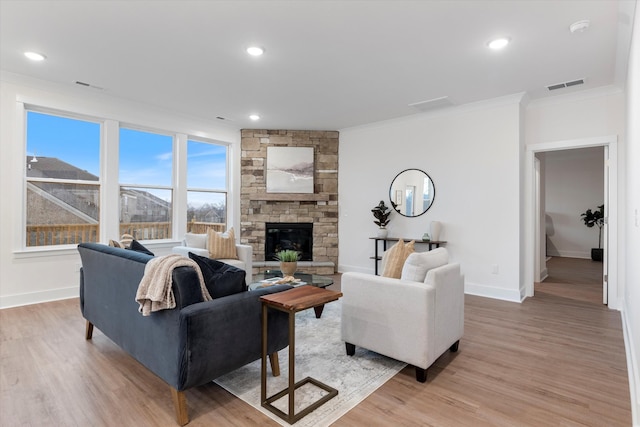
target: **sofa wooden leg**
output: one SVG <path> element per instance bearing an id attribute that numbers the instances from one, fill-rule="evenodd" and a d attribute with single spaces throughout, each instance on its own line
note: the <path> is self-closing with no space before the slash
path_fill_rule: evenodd
<path id="1" fill-rule="evenodd" d="M 278 377 L 280 374 L 279 363 L 278 354 L 279 353 L 275 352 L 271 354 L 270 353 L 269 357 L 272 373 L 274 377 Z"/>
<path id="2" fill-rule="evenodd" d="M 416 379 L 417 381 L 422 383 L 426 382 L 427 376 L 427 369 L 423 369 L 418 367 L 415 367 L 415 371 Z"/>
<path id="3" fill-rule="evenodd" d="M 184 391 L 179 391 L 171 387 L 172 398 L 174 405 L 176 416 L 177 423 L 181 426 L 186 425 L 189 421 L 187 405 L 185 396 Z"/>
<path id="4" fill-rule="evenodd" d="M 88 340 L 92 339 L 93 328 L 93 324 L 87 320 L 86 322 L 85 335 L 85 339 Z"/>
<path id="5" fill-rule="evenodd" d="M 450 351 L 453 352 L 457 352 L 458 350 L 459 344 L 459 340 L 457 341 L 450 347 Z"/>
<path id="6" fill-rule="evenodd" d="M 355 345 L 350 343 L 345 342 L 346 352 L 347 355 L 352 356 L 355 354 Z"/>

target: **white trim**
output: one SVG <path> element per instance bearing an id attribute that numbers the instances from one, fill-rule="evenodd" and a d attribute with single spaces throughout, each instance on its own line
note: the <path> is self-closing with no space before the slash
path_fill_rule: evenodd
<path id="1" fill-rule="evenodd" d="M 4 296 L 0 296 L 0 309 L 41 303 L 80 297 L 79 296 L 79 288 L 77 284 L 75 286 L 63 288 L 20 294 Z"/>
<path id="2" fill-rule="evenodd" d="M 633 335 L 630 329 L 630 323 L 626 313 L 629 312 L 625 304 L 625 308 L 622 311 L 621 316 L 623 333 L 625 345 L 630 395 L 632 415 L 632 426 L 640 426 L 640 367 L 636 364 L 638 359 L 634 353 L 635 346 L 633 340 Z"/>
<path id="3" fill-rule="evenodd" d="M 608 214 L 609 240 L 607 245 L 609 264 L 608 279 L 608 306 L 612 309 L 620 310 L 621 300 L 618 294 L 618 178 L 618 160 L 617 147 L 618 139 L 617 135 L 547 142 L 526 145 L 525 162 L 525 252 L 524 279 L 524 296 L 528 297 L 534 295 L 535 235 L 535 227 L 534 222 L 537 214 L 534 210 L 536 204 L 535 199 L 534 175 L 535 171 L 534 162 L 535 154 L 539 152 L 602 146 L 609 146 Z"/>
<path id="4" fill-rule="evenodd" d="M 508 289 L 489 286 L 482 284 L 473 283 L 466 281 L 465 284 L 465 294 L 466 294 L 513 302 L 518 303 L 522 303 L 521 290 Z"/>
<path id="5" fill-rule="evenodd" d="M 606 86 L 602 86 L 587 90 L 578 90 L 574 92 L 531 100 L 527 108 L 536 108 L 562 104 L 569 102 L 580 101 L 623 93 L 622 89 L 616 86 L 610 85 Z"/>
<path id="6" fill-rule="evenodd" d="M 586 252 L 579 251 L 561 250 L 548 250 L 547 255 L 553 257 L 561 257 L 574 258 L 587 259 L 591 259 L 591 254 Z"/>
<path id="7" fill-rule="evenodd" d="M 463 114 L 475 111 L 499 107 L 507 105 L 517 105 L 523 102 L 527 102 L 528 98 L 525 92 L 521 92 L 513 94 L 481 101 L 443 108 L 415 114 L 356 126 L 345 128 L 338 130 L 341 133 L 347 131 L 363 129 L 374 129 L 396 123 L 402 123 L 406 121 L 411 121 L 415 120 L 416 116 L 422 117 L 429 119 L 445 115 L 449 116 L 452 115 Z"/>

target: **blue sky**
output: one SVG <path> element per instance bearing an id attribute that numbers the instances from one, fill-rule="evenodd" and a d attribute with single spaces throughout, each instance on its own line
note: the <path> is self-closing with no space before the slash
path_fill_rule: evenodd
<path id="1" fill-rule="evenodd" d="M 27 117 L 27 152 L 28 156 L 55 157 L 99 177 L 100 123 L 91 122 L 38 113 L 30 111 Z M 132 184 L 170 186 L 172 173 L 172 136 L 124 128 L 120 130 L 120 170 L 119 183 Z M 226 189 L 226 146 L 210 144 L 190 140 L 187 147 L 188 165 L 188 187 L 202 189 Z"/>

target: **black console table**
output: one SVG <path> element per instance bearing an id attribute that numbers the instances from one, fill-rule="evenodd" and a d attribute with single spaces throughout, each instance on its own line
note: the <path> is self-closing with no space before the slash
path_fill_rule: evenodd
<path id="1" fill-rule="evenodd" d="M 386 251 L 388 241 L 399 241 L 401 238 L 386 237 L 387 238 L 375 237 L 368 238 L 375 241 L 375 256 L 370 258 L 374 260 L 375 270 L 375 274 L 378 275 L 378 261 L 380 261 L 382 257 L 380 255 L 378 242 L 382 241 L 383 245 L 383 249 L 382 252 Z M 417 244 L 424 244 L 428 245 L 428 250 L 432 250 L 434 247 L 437 248 L 442 244 L 446 243 L 446 241 L 425 241 L 420 238 L 416 239 L 406 238 L 402 238 L 404 242 L 408 242 L 412 240 Z"/>

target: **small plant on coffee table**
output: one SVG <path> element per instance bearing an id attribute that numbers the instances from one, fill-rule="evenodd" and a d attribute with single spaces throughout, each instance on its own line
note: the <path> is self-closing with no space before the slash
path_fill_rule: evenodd
<path id="1" fill-rule="evenodd" d="M 275 256 L 276 260 L 280 261 L 281 262 L 297 262 L 300 258 L 300 252 L 293 250 L 284 250 L 277 252 Z"/>

